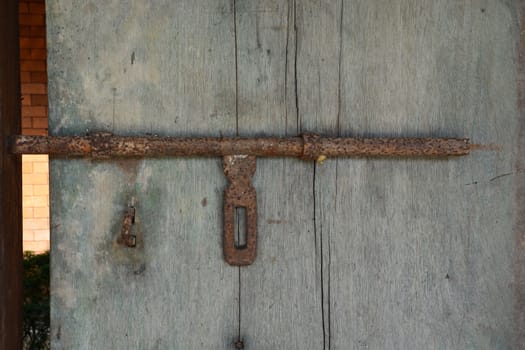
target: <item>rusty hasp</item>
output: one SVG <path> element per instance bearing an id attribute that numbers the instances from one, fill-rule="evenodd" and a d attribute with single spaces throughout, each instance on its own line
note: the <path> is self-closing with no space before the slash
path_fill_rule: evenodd
<path id="1" fill-rule="evenodd" d="M 251 182 L 256 169 L 256 157 L 295 157 L 305 160 L 315 160 L 320 163 L 329 157 L 443 157 L 468 155 L 472 147 L 468 139 L 460 138 L 339 138 L 323 137 L 313 133 L 308 133 L 295 137 L 264 137 L 252 138 L 230 137 L 193 137 L 189 138 L 149 136 L 116 136 L 106 132 L 82 136 L 14 136 L 7 141 L 12 154 L 48 154 L 53 157 L 85 157 L 99 159 L 118 157 L 223 157 L 223 170 L 230 183 L 224 192 L 223 223 L 223 243 L 224 257 L 227 263 L 237 266 L 251 265 L 256 258 L 257 231 L 257 214 L 256 191 Z M 135 215 L 135 208 L 129 207 L 125 214 L 119 241 L 129 247 L 134 247 L 137 239 L 130 233 Z M 241 230 L 235 219 L 236 212 L 243 208 L 246 216 L 245 243 L 236 242 L 236 229 Z"/>
<path id="2" fill-rule="evenodd" d="M 251 182 L 251 179 L 255 173 L 256 169 L 256 157 L 244 155 L 232 155 L 223 157 L 223 166 L 224 174 L 230 182 L 224 193 L 223 220 L 224 230 L 223 235 L 223 246 L 224 258 L 229 264 L 237 266 L 250 265 L 255 260 L 256 254 L 257 230 L 257 214 L 256 191 Z M 245 244 L 241 244 L 239 236 L 239 243 L 235 243 L 236 224 L 235 219 L 235 210 L 239 208 L 244 208 L 246 215 L 246 240 Z M 237 226 L 237 231 L 241 228 Z"/>

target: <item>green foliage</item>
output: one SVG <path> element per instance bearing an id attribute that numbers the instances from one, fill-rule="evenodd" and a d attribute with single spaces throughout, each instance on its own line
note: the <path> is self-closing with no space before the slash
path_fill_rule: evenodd
<path id="1" fill-rule="evenodd" d="M 49 349 L 50 318 L 49 289 L 49 252 L 41 254 L 34 254 L 31 252 L 24 252 L 24 259 L 23 263 L 24 273 L 24 295 L 23 318 L 23 339 L 24 349 L 29 350 L 34 350 Z"/>

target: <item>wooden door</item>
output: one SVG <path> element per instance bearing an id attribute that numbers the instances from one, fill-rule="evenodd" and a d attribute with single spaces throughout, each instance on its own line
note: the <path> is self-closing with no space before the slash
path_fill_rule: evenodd
<path id="1" fill-rule="evenodd" d="M 446 160 L 412 159 L 335 159 L 319 164 L 292 159 L 258 159 L 254 185 L 258 193 L 258 257 L 252 266 L 240 268 L 227 265 L 222 258 L 222 194 L 226 184 L 219 159 L 52 160 L 50 168 L 52 228 L 52 342 L 54 349 L 231 349 L 240 335 L 246 349 L 516 349 L 523 345 L 524 295 L 523 180 L 521 151 L 523 119 L 519 93 L 521 1 L 352 0 L 332 1 L 267 0 L 113 1 L 47 0 L 50 130 L 51 135 L 74 135 L 103 130 L 122 135 L 294 136 L 306 131 L 335 136 L 402 136 L 467 137 L 477 144 L 491 145 L 466 157 Z M 125 208 L 135 205 L 138 245 L 133 250 L 117 244 Z"/>

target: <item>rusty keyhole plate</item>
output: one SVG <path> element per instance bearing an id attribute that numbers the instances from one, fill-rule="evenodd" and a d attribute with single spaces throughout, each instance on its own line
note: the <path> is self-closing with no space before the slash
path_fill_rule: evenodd
<path id="1" fill-rule="evenodd" d="M 223 167 L 225 176 L 228 178 L 229 184 L 224 193 L 224 213 L 223 217 L 224 223 L 223 242 L 224 258 L 229 265 L 240 266 L 249 265 L 253 263 L 256 257 L 257 231 L 257 214 L 256 191 L 252 184 L 251 180 L 256 170 L 256 157 L 245 155 L 228 155 L 223 157 Z M 246 242 L 241 246 L 236 245 L 235 238 L 236 231 L 235 214 L 235 208 L 245 208 L 246 216 Z"/>

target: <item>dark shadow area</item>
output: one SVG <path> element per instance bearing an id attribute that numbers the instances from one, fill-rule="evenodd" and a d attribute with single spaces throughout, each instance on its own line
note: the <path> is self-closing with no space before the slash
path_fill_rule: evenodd
<path id="1" fill-rule="evenodd" d="M 23 349 L 30 350 L 50 349 L 49 335 L 50 333 L 50 305 L 49 280 L 50 272 L 49 265 L 50 261 L 49 251 L 38 255 L 31 252 L 25 252 L 23 264 L 24 274 L 24 281 L 23 328 Z"/>

